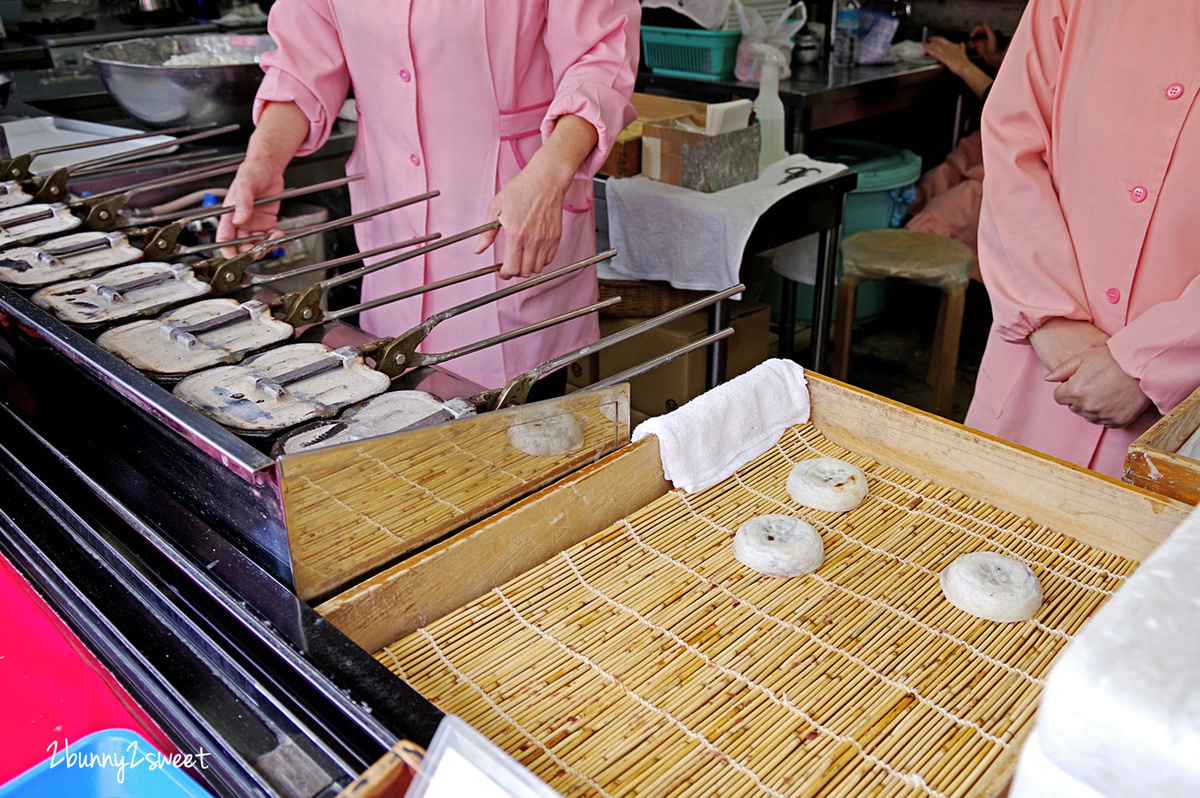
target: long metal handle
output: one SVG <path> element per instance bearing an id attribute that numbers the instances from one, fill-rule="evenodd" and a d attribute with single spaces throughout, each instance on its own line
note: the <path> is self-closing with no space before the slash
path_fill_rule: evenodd
<path id="1" fill-rule="evenodd" d="M 222 162 L 212 163 L 164 177 L 157 178 L 101 192 L 92 193 L 79 202 L 89 204 L 101 199 L 128 194 L 134 194 L 154 189 L 179 185 L 195 180 L 203 179 L 235 171 L 243 160 L 243 155 L 230 156 Z"/>
<path id="2" fill-rule="evenodd" d="M 493 222 L 442 238 L 431 244 L 358 269 L 324 280 L 322 284 L 329 288 L 350 282 L 355 279 L 395 264 L 418 257 L 449 245 L 480 234 L 485 231 L 499 227 L 499 222 Z"/>
<path id="3" fill-rule="evenodd" d="M 486 403 L 491 410 L 523 402 L 528 394 L 529 387 L 539 378 L 579 358 L 615 345 L 667 322 L 689 314 L 744 291 L 745 285 L 739 284 L 694 301 L 601 339 L 593 343 L 545 362 L 510 380 L 503 388 L 485 392 L 480 401 Z"/>
<path id="4" fill-rule="evenodd" d="M 329 311 L 323 314 L 325 320 L 334 321 L 363 311 L 372 309 L 386 304 L 426 293 L 430 291 L 456 284 L 497 272 L 502 264 L 493 265 L 457 275 L 383 297 L 378 298 L 334 311 Z"/>
<path id="5" fill-rule="evenodd" d="M 68 167 L 72 170 L 89 168 L 101 164 L 112 164 L 139 158 L 147 154 L 194 141 L 231 132 L 240 129 L 240 125 L 233 124 L 207 130 L 145 147 L 134 149 L 118 155 L 112 155 L 78 163 Z M 110 143 L 111 139 L 103 142 L 93 142 L 91 144 Z"/>
<path id="6" fill-rule="evenodd" d="M 155 131 L 132 132 L 128 135 L 112 137 L 107 137 L 101 140 L 90 140 L 75 142 L 34 150 L 26 153 L 34 157 L 66 151 L 148 138 L 179 133 L 189 133 L 213 128 L 216 123 L 211 122 L 198 125 L 191 125 Z"/>
<path id="7" fill-rule="evenodd" d="M 745 291 L 745 285 L 740 283 L 722 291 L 697 300 L 605 337 L 595 343 L 556 358 L 533 369 L 539 377 L 590 353 L 603 350 L 665 323 L 684 316 Z"/>
<path id="8" fill-rule="evenodd" d="M 419 353 L 420 362 L 411 365 L 434 365 L 456 357 L 463 356 L 529 334 L 602 310 L 621 301 L 620 297 L 616 296 L 522 328 L 495 336 L 445 353 L 428 354 Z"/>
<path id="9" fill-rule="evenodd" d="M 442 321 L 504 298 L 513 294 L 536 286 L 611 258 L 616 254 L 616 250 L 611 249 L 548 273 L 527 280 L 456 306 L 429 317 L 422 325 L 430 329 Z"/>
<path id="10" fill-rule="evenodd" d="M 331 260 L 299 267 L 275 274 L 251 274 L 250 285 L 257 285 L 268 284 L 286 278 L 301 276 L 316 272 L 325 271 L 402 248 L 418 245 L 439 239 L 440 234 L 435 233 L 386 245 L 364 252 L 358 252 L 336 258 Z"/>
<path id="11" fill-rule="evenodd" d="M 326 223 L 309 227 L 299 231 L 294 231 L 256 246 L 252 251 L 259 255 L 269 252 L 284 243 L 310 235 L 321 233 L 351 225 L 369 218 L 439 196 L 440 192 L 435 190 L 403 199 L 377 208 L 337 219 Z"/>
<path id="12" fill-rule="evenodd" d="M 188 208 L 173 212 L 149 216 L 135 217 L 136 221 L 143 225 L 167 223 L 177 221 L 189 222 L 221 215 L 234 211 L 234 206 L 219 206 L 213 205 L 202 209 Z M 253 204 L 257 206 L 293 198 L 326 189 L 338 187 L 363 178 L 361 172 L 356 174 L 292 189 L 288 189 L 280 193 L 256 199 Z"/>
<path id="13" fill-rule="evenodd" d="M 717 332 L 679 347 L 669 352 L 590 385 L 581 390 L 598 390 L 623 383 L 687 354 L 729 337 L 734 333 L 733 328 L 725 328 Z"/>

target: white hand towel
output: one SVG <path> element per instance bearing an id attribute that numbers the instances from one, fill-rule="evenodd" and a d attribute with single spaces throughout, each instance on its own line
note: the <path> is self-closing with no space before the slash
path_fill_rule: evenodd
<path id="1" fill-rule="evenodd" d="M 803 367 L 789 359 L 770 359 L 743 374 L 704 393 L 670 413 L 644 421 L 633 431 L 634 442 L 648 435 L 658 436 L 664 476 L 677 488 L 694 493 L 715 485 L 775 445 L 787 428 L 809 420 L 810 404 Z"/>
<path id="2" fill-rule="evenodd" d="M 761 215 L 789 194 L 848 170 L 845 165 L 815 160 L 797 153 L 764 168 L 758 179 L 709 194 L 664 183 L 639 175 L 628 178 L 609 178 L 605 185 L 610 245 L 618 251 L 610 263 L 613 270 L 627 276 L 647 280 L 665 280 L 676 288 L 709 291 L 721 290 L 738 282 L 745 247 Z M 816 240 L 814 236 L 800 256 L 811 257 L 815 267 Z M 791 180 L 788 168 L 810 167 L 813 171 Z"/>

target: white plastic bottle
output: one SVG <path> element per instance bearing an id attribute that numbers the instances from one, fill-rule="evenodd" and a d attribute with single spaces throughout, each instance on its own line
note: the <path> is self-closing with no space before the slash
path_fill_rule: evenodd
<path id="1" fill-rule="evenodd" d="M 785 129 L 784 108 L 778 92 L 779 76 L 784 65 L 784 57 L 779 49 L 770 45 L 756 43 L 751 46 L 760 68 L 759 91 L 753 103 L 755 115 L 760 125 L 761 144 L 759 160 L 759 168 L 761 169 L 784 158 L 787 154 L 784 144 Z"/>
<path id="2" fill-rule="evenodd" d="M 860 14 L 861 6 L 858 0 L 837 0 L 836 9 L 834 42 L 831 63 L 836 67 L 848 67 L 853 66 L 856 60 L 856 43 L 860 22 Z"/>

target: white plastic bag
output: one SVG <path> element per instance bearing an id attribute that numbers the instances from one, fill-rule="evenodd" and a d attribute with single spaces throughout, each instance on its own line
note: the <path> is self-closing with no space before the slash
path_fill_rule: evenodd
<path id="1" fill-rule="evenodd" d="M 757 10 L 745 7 L 740 0 L 733 0 L 743 33 L 738 48 L 735 72 L 737 79 L 744 82 L 757 83 L 760 78 L 760 66 L 756 61 L 751 45 L 755 43 L 763 43 L 777 47 L 783 56 L 784 66 L 780 73 L 781 80 L 792 76 L 790 68 L 793 38 L 806 22 L 806 7 L 802 1 L 789 6 L 776 19 L 769 23 L 765 22 Z M 798 7 L 802 12 L 799 19 L 789 19 Z"/>

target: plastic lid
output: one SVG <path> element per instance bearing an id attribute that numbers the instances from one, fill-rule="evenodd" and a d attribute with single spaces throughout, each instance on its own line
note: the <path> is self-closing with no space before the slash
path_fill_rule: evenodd
<path id="1" fill-rule="evenodd" d="M 921 175 L 921 158 L 911 151 L 871 141 L 843 139 L 833 139 L 814 143 L 805 152 L 818 160 L 829 160 L 847 165 L 858 173 L 859 177 L 857 186 L 852 193 L 893 189 L 914 183 Z"/>

